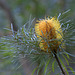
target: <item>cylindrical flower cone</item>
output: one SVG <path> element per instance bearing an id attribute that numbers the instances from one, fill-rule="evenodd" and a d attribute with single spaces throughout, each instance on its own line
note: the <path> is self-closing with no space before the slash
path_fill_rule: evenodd
<path id="1" fill-rule="evenodd" d="M 60 51 L 62 46 L 62 49 L 64 47 L 63 38 L 63 34 L 59 20 L 53 17 L 54 18 L 49 19 L 48 17 L 48 19 L 44 19 L 39 21 L 38 22 L 35 26 L 35 31 L 38 39 L 39 45 L 42 51 L 43 50 L 45 52 L 51 53 L 52 52 L 53 53 L 58 64 L 63 74 L 66 75 L 64 70 L 63 69 L 63 68 L 60 62 L 56 53 L 57 53 L 57 49 L 58 50 Z M 61 47 L 60 48 L 60 46 L 61 46 Z"/>
<path id="2" fill-rule="evenodd" d="M 63 35 L 62 30 L 60 24 L 61 23 L 57 20 L 59 19 L 57 19 L 53 17 L 53 18 L 50 19 L 50 18 L 37 21 L 39 23 L 36 23 L 35 27 L 35 31 L 38 39 L 39 41 L 39 45 L 41 49 L 42 50 L 46 52 L 49 52 L 53 51 L 57 52 L 57 49 L 61 50 L 59 47 L 60 44 L 61 46 L 61 43 L 63 48 L 63 43 L 62 44 L 63 39 Z"/>

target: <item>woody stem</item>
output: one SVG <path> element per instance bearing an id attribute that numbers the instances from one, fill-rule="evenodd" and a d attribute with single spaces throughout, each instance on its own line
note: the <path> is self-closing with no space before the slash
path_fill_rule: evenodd
<path id="1" fill-rule="evenodd" d="M 64 75 L 66 75 L 64 71 L 60 62 L 55 52 L 54 51 L 55 58 L 63 74 Z"/>

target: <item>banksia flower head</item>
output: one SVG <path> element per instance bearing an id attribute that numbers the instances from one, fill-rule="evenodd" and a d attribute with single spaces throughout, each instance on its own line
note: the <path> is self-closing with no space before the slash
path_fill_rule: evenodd
<path id="1" fill-rule="evenodd" d="M 64 46 L 62 44 L 64 43 L 62 43 L 63 39 L 63 35 L 62 31 L 59 20 L 54 17 L 53 18 L 49 19 L 51 18 L 47 18 L 37 21 L 39 23 L 36 23 L 35 27 L 35 31 L 38 39 L 39 41 L 39 45 L 41 49 L 42 50 L 46 52 L 48 51 L 49 52 L 53 51 L 51 52 L 57 52 L 57 48 L 58 49 L 60 50 L 59 46 L 62 45 L 62 48 Z"/>

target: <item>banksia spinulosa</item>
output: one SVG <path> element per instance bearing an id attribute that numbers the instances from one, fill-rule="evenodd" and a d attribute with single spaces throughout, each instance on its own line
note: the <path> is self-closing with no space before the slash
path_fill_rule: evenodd
<path id="1" fill-rule="evenodd" d="M 35 30 L 39 43 L 39 45 L 42 51 L 43 50 L 45 52 L 50 52 L 48 53 L 52 52 L 53 53 L 58 64 L 63 74 L 66 75 L 63 69 L 59 60 L 57 56 L 57 54 L 56 54 L 58 49 L 61 50 L 60 48 L 63 47 L 64 47 L 63 38 L 63 34 L 59 20 L 53 17 L 54 18 L 49 19 L 51 18 L 46 18 L 45 20 L 43 19 L 44 20 L 39 20 L 37 24 L 35 26 Z M 61 44 L 61 47 L 60 46 Z"/>
<path id="2" fill-rule="evenodd" d="M 59 48 L 60 43 L 61 44 L 63 45 L 61 47 L 65 47 L 63 46 L 65 44 L 61 42 L 63 41 L 63 35 L 62 30 L 60 24 L 61 23 L 57 20 L 59 19 L 57 19 L 53 17 L 54 18 L 49 19 L 51 18 L 47 18 L 42 20 L 37 21 L 38 23 L 37 22 L 35 26 L 35 30 L 38 40 L 39 38 L 39 45 L 41 49 L 42 50 L 46 52 L 46 51 L 51 52 L 52 51 L 53 52 L 57 52 L 57 49 L 61 50 Z"/>

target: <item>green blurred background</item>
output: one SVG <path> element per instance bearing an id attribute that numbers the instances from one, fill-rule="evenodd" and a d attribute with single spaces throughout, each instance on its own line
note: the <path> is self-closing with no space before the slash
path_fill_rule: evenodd
<path id="1" fill-rule="evenodd" d="M 58 14 L 63 12 L 69 9 L 71 9 L 70 14 L 68 15 L 74 24 L 75 22 L 75 0 L 0 0 L 0 36 L 3 36 L 11 34 L 9 33 L 10 32 L 5 29 L 3 28 L 10 28 L 11 22 L 10 18 L 11 19 L 10 17 L 9 19 L 9 12 L 10 12 L 15 23 L 15 28 L 16 26 L 19 30 L 21 26 L 22 27 L 30 18 L 32 19 L 36 18 L 34 19 L 36 20 L 40 18 L 41 19 L 45 17 L 46 16 L 50 16 L 54 17 L 52 16 L 57 16 Z M 24 70 L 29 71 L 30 69 L 29 70 L 26 68 L 25 70 L 24 68 L 22 69 L 22 68 L 17 71 L 16 71 L 12 73 L 10 69 L 11 67 L 12 69 L 15 65 L 14 66 L 10 66 L 10 68 L 7 67 L 6 69 L 7 64 L 4 63 L 5 62 L 6 60 L 4 61 L 3 62 L 4 64 L 1 63 L 0 66 L 1 67 L 0 70 L 0 75 L 25 75 L 25 72 L 22 70 Z M 10 62 L 8 61 L 5 63 L 8 63 L 9 66 Z M 4 68 L 2 71 L 2 66 L 4 66 Z M 75 51 L 72 51 L 72 53 L 75 53 Z M 6 10 L 7 7 L 9 10 Z M 0 62 L 1 62 L 3 61 L 0 60 Z M 3 7 L 5 6 L 6 8 Z M 28 65 L 27 63 L 26 65 Z M 30 72 L 31 74 L 31 71 Z"/>
<path id="2" fill-rule="evenodd" d="M 7 5 L 8 9 L 9 7 L 11 12 L 12 12 L 13 17 L 15 20 L 16 24 L 18 27 L 19 28 L 23 25 L 28 21 L 31 16 L 32 20 L 34 18 L 38 19 L 39 18 L 44 18 L 46 16 L 53 16 L 51 17 L 58 15 L 58 13 L 64 12 L 65 11 L 69 9 L 71 9 L 70 13 L 71 12 L 70 14 L 69 14 L 72 19 L 74 20 L 75 18 L 75 0 L 2 0 L 6 7 Z M 8 17 L 9 19 L 7 11 L 3 8 L 0 6 L 0 36 L 8 33 L 3 29 L 7 27 L 9 28 L 10 26 L 10 19 L 9 21 Z M 75 24 L 75 21 L 74 22 Z"/>

